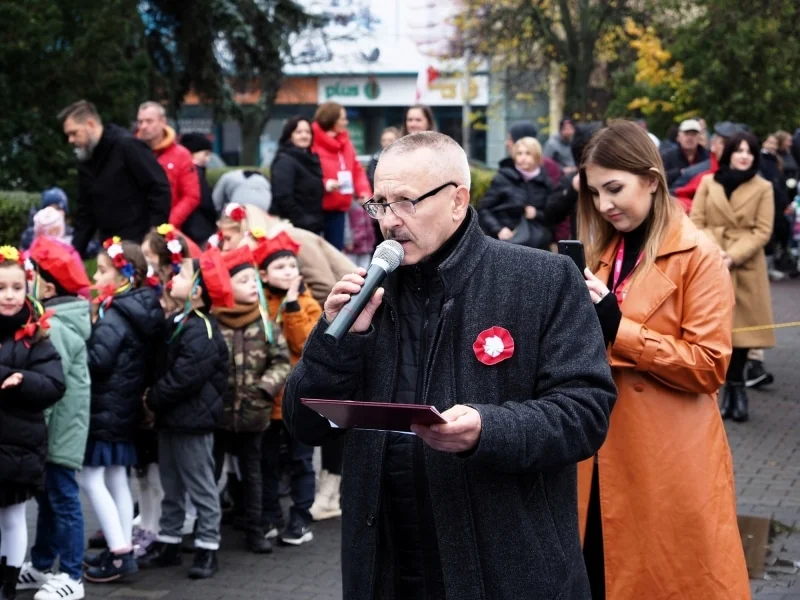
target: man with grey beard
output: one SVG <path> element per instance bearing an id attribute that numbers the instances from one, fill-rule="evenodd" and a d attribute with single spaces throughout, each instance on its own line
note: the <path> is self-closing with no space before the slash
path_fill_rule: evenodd
<path id="1" fill-rule="evenodd" d="M 139 243 L 151 228 L 168 221 L 171 203 L 171 194 L 167 177 L 148 146 L 124 129 L 112 124 L 104 125 L 94 105 L 86 100 L 80 100 L 65 108 L 58 116 L 68 141 L 73 147 L 78 163 L 78 193 L 74 224 L 73 246 L 83 255 L 89 242 L 96 232 L 102 241 L 112 236 Z"/>

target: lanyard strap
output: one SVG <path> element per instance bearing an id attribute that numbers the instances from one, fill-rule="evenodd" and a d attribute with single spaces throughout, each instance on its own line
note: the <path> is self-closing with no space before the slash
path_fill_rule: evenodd
<path id="1" fill-rule="evenodd" d="M 627 293 L 625 289 L 633 273 L 640 263 L 643 257 L 643 253 L 639 254 L 633 267 L 630 272 L 626 275 L 624 279 L 620 280 L 624 258 L 625 241 L 622 237 L 616 256 L 614 266 L 614 270 L 612 282 L 612 292 L 616 295 L 619 305 L 624 300 Z"/>
<path id="2" fill-rule="evenodd" d="M 338 154 L 338 156 L 340 164 L 340 170 L 343 171 L 347 171 L 347 170 L 343 155 L 340 151 Z"/>

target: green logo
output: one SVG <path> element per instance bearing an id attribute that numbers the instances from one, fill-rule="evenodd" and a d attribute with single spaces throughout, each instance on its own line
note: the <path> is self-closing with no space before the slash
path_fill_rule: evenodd
<path id="1" fill-rule="evenodd" d="M 380 87 L 378 83 L 374 80 L 369 80 L 364 86 L 363 92 L 365 97 L 370 100 L 374 100 L 378 98 L 380 94 Z"/>
<path id="2" fill-rule="evenodd" d="M 338 82 L 334 85 L 326 86 L 325 90 L 326 98 L 329 99 L 333 97 L 357 97 L 359 94 L 358 85 L 344 85 L 340 82 Z"/>

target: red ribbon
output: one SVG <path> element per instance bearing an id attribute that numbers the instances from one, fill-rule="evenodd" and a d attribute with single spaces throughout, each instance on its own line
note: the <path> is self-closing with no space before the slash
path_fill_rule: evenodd
<path id="1" fill-rule="evenodd" d="M 30 338 L 34 336 L 38 329 L 45 331 L 50 328 L 49 318 L 56 313 L 51 309 L 47 309 L 40 317 L 37 321 L 33 321 L 33 312 L 27 323 L 16 332 L 14 338 L 16 342 L 26 338 Z"/>

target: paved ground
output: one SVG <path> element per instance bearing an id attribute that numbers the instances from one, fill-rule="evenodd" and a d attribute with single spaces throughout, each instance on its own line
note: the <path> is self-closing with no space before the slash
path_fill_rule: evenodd
<path id="1" fill-rule="evenodd" d="M 778 347 L 768 352 L 767 363 L 777 382 L 767 390 L 751 393 L 751 421 L 744 425 L 728 423 L 728 433 L 734 457 L 740 514 L 771 517 L 790 527 L 798 528 L 795 533 L 782 533 L 773 540 L 772 551 L 785 559 L 800 560 L 800 367 L 800 328 L 778 330 Z M 87 586 L 87 598 L 194 600 L 227 600 L 256 598 L 266 600 L 336 600 L 341 598 L 339 563 L 339 521 L 314 524 L 315 539 L 312 544 L 299 548 L 279 548 L 270 556 L 255 556 L 244 551 L 242 535 L 229 529 L 224 531 L 223 549 L 220 555 L 221 569 L 217 577 L 208 582 L 191 582 L 185 576 L 186 567 L 144 573 L 133 583 L 110 586 Z M 800 600 L 798 575 L 774 574 L 767 580 L 751 581 L 755 600 Z M 800 321 L 800 281 L 772 284 L 776 322 Z M 96 529 L 96 522 L 89 509 L 87 528 Z M 36 512 L 33 506 L 29 512 L 32 532 Z M 26 592 L 19 595 L 26 600 L 32 596 Z M 192 556 L 185 555 L 186 564 Z"/>

